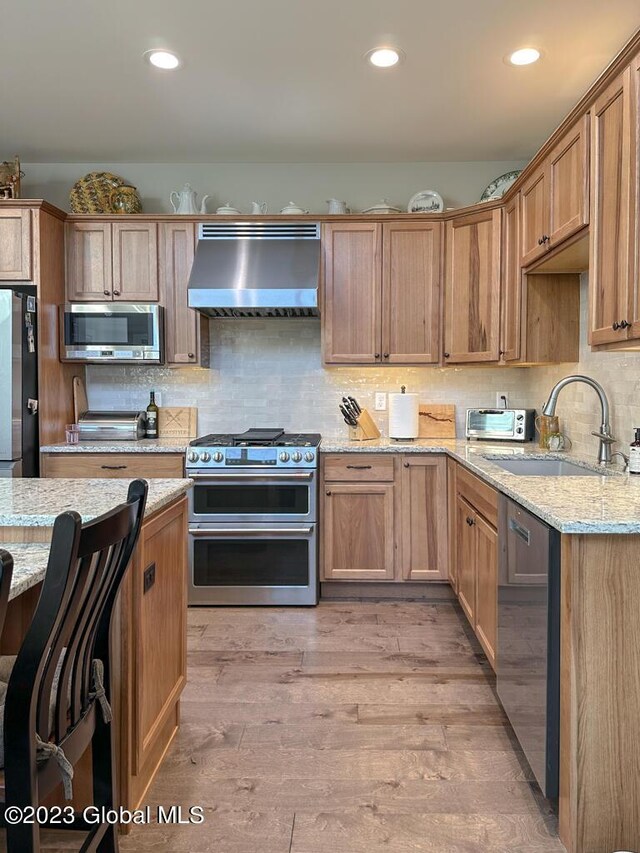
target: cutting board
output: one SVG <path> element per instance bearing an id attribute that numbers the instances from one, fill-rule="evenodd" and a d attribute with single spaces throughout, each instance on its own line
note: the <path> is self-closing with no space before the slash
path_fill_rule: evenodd
<path id="1" fill-rule="evenodd" d="M 451 404 L 419 404 L 419 438 L 456 438 L 455 413 L 455 405 Z"/>
<path id="2" fill-rule="evenodd" d="M 80 415 L 81 415 L 88 411 L 88 402 L 84 382 L 82 378 L 78 376 L 74 376 L 72 381 L 74 414 L 74 423 L 78 423 Z"/>
<path id="3" fill-rule="evenodd" d="M 193 407 L 159 407 L 158 414 L 158 433 L 160 438 L 194 438 L 197 434 L 197 408 Z"/>

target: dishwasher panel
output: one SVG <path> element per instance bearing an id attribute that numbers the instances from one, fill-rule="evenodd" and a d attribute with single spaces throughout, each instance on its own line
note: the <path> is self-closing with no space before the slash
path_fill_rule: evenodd
<path id="1" fill-rule="evenodd" d="M 560 534 L 507 497 L 501 495 L 499 510 L 498 648 L 497 653 L 497 693 L 544 796 L 555 801 L 558 796 L 559 744 L 560 586 Z"/>

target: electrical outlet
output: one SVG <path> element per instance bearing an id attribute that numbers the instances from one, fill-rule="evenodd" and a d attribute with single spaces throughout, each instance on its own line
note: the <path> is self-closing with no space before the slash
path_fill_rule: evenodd
<path id="1" fill-rule="evenodd" d="M 155 583 L 156 564 L 154 562 L 149 565 L 144 571 L 143 576 L 143 594 L 145 594 L 152 588 Z"/>
<path id="2" fill-rule="evenodd" d="M 496 408 L 500 408 L 500 409 L 509 407 L 508 392 L 504 391 L 496 391 Z"/>
<path id="3" fill-rule="evenodd" d="M 385 411 L 387 407 L 387 397 L 386 392 L 375 392 L 375 411 Z"/>

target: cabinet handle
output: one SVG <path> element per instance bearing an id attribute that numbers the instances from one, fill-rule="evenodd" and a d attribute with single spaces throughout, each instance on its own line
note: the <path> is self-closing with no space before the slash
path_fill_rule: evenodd
<path id="1" fill-rule="evenodd" d="M 543 245 L 547 243 L 550 239 L 548 235 L 543 235 L 542 237 L 538 239 L 538 245 Z"/>
<path id="2" fill-rule="evenodd" d="M 466 522 L 469 526 L 473 526 L 475 523 L 474 519 L 472 517 L 468 517 L 466 518 Z"/>
<path id="3" fill-rule="evenodd" d="M 383 359 L 388 359 L 389 357 L 389 353 L 384 353 L 383 357 L 385 358 Z"/>
<path id="4" fill-rule="evenodd" d="M 120 291 L 118 290 L 114 290 L 113 293 L 115 296 L 119 296 L 120 295 Z"/>
<path id="5" fill-rule="evenodd" d="M 111 470 L 119 470 L 126 469 L 128 465 L 106 465 L 106 464 L 101 466 L 102 469 Z"/>
<path id="6" fill-rule="evenodd" d="M 624 320 L 619 322 L 619 327 L 622 331 L 623 330 L 627 328 L 631 325 L 628 321 Z"/>
<path id="7" fill-rule="evenodd" d="M 410 467 L 410 463 L 406 462 L 404 462 L 404 466 L 405 468 L 409 468 Z"/>
<path id="8" fill-rule="evenodd" d="M 450 353 L 446 352 L 444 352 L 444 358 L 448 358 L 450 357 Z"/>
<path id="9" fill-rule="evenodd" d="M 374 357 L 376 360 L 380 359 L 380 353 L 376 353 L 375 352 Z"/>
<path id="10" fill-rule="evenodd" d="M 370 465 L 357 465 L 349 464 L 345 467 L 348 469 L 361 470 L 368 470 L 372 468 L 372 466 Z"/>
<path id="11" fill-rule="evenodd" d="M 188 353 L 188 358 L 193 359 L 195 357 L 194 353 Z"/>
<path id="12" fill-rule="evenodd" d="M 329 490 L 330 491 L 326 491 L 326 496 L 331 496 L 332 494 L 333 493 Z"/>
<path id="13" fill-rule="evenodd" d="M 499 356 L 502 357 L 505 355 L 506 351 L 504 350 L 499 350 Z"/>
<path id="14" fill-rule="evenodd" d="M 106 296 L 110 295 L 110 291 L 105 289 L 103 292 Z"/>

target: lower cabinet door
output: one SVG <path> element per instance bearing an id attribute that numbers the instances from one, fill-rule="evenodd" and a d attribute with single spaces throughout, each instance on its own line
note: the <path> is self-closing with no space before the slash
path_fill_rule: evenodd
<path id="1" fill-rule="evenodd" d="M 324 554 L 322 576 L 324 580 L 393 580 L 395 559 L 394 528 L 394 484 L 332 483 L 325 486 L 323 504 Z"/>
<path id="2" fill-rule="evenodd" d="M 476 593 L 476 617 L 475 628 L 476 634 L 491 664 L 495 669 L 497 632 L 497 573 L 498 551 L 498 533 L 482 516 L 476 515 L 475 522 L 477 586 Z"/>
<path id="3" fill-rule="evenodd" d="M 474 510 L 461 496 L 456 495 L 456 537 L 458 598 L 461 605 L 472 626 L 475 626 L 476 598 L 476 546 L 475 523 L 477 516 Z"/>
<path id="4" fill-rule="evenodd" d="M 401 480 L 401 510 L 400 531 L 402 571 L 402 579 L 411 581 L 434 580 L 446 580 L 448 575 L 447 558 L 447 489 L 446 458 L 434 456 L 419 456 L 408 454 L 402 459 Z"/>

